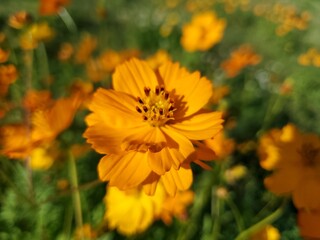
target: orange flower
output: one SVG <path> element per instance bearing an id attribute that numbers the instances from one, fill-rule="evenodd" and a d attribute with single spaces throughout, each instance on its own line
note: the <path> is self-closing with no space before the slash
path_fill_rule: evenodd
<path id="1" fill-rule="evenodd" d="M 187 51 L 192 52 L 197 50 L 204 51 L 208 50 L 216 44 L 220 42 L 223 37 L 226 24 L 225 20 L 217 18 L 216 14 L 213 12 L 204 12 L 193 16 L 193 17 L 191 22 L 183 26 L 182 33 L 181 43 L 183 47 Z"/>
<path id="2" fill-rule="evenodd" d="M 310 211 L 302 210 L 302 209 L 298 211 L 297 219 L 297 223 L 299 227 L 300 233 L 300 235 L 306 239 L 311 240 L 315 240 L 320 238 L 320 227 L 319 229 L 320 223 L 320 210 L 314 211 Z"/>
<path id="3" fill-rule="evenodd" d="M 0 63 L 3 63 L 7 61 L 9 57 L 9 53 L 11 52 L 7 51 L 3 50 L 5 49 L 0 48 Z"/>
<path id="4" fill-rule="evenodd" d="M 80 228 L 77 228 L 74 234 L 74 236 L 73 240 L 84 240 L 82 239 L 88 240 L 92 239 L 92 240 L 97 238 L 97 234 L 92 228 L 90 224 L 82 224 L 84 225 Z"/>
<path id="5" fill-rule="evenodd" d="M 174 216 L 180 219 L 181 220 L 185 220 L 187 216 L 186 207 L 192 203 L 194 199 L 194 192 L 188 190 L 188 191 L 177 192 L 176 196 L 173 197 L 167 196 L 164 201 L 163 204 L 160 217 L 165 224 L 170 225 L 172 222 L 172 217 Z"/>
<path id="6" fill-rule="evenodd" d="M 171 61 L 170 55 L 164 50 L 158 50 L 154 55 L 149 57 L 146 61 L 152 69 L 156 69 L 160 67 L 163 63 L 165 63 L 169 61 Z"/>
<path id="7" fill-rule="evenodd" d="M 11 158 L 25 158 L 30 155 L 32 150 L 44 144 L 52 141 L 65 129 L 70 125 L 72 121 L 79 104 L 78 99 L 74 98 L 67 98 L 63 99 L 59 99 L 45 107 L 42 107 L 31 114 L 31 121 L 30 126 L 23 124 L 2 126 L 0 129 L 0 141 L 2 148 L 0 153 L 1 153 Z"/>
<path id="8" fill-rule="evenodd" d="M 213 137 L 222 129 L 221 112 L 209 112 L 202 109 L 211 97 L 212 89 L 210 81 L 201 77 L 199 72 L 189 73 L 185 68 L 181 68 L 178 63 L 168 62 L 161 66 L 156 74 L 147 63 L 136 59 L 132 59 L 117 67 L 113 76 L 113 84 L 114 90 L 107 90 L 100 88 L 95 94 L 89 107 L 92 112 L 86 119 L 88 127 L 84 134 L 88 141 L 97 152 L 108 155 L 101 159 L 98 168 L 100 179 L 123 190 L 133 188 L 142 185 L 149 194 L 153 194 L 157 183 L 161 177 L 167 191 L 174 195 L 177 190 L 184 190 L 189 187 L 192 181 L 192 173 L 188 164 L 182 165 L 185 161 L 195 150 L 190 140 L 201 140 Z"/>
<path id="9" fill-rule="evenodd" d="M 162 204 L 165 196 L 164 190 L 162 188 L 158 188 L 154 195 L 155 196 L 149 196 L 144 193 L 141 189 L 134 189 L 127 191 L 121 191 L 114 187 L 108 187 L 106 197 L 105 195 L 104 201 L 106 206 L 106 210 L 104 218 L 107 222 L 109 228 L 113 229 L 117 229 L 121 234 L 127 235 L 131 235 L 139 233 L 145 231 L 153 222 L 160 213 Z"/>
<path id="10" fill-rule="evenodd" d="M 19 29 L 23 28 L 26 24 L 30 23 L 32 19 L 31 15 L 25 11 L 20 11 L 10 16 L 9 19 L 8 25 L 12 27 L 12 28 Z"/>
<path id="11" fill-rule="evenodd" d="M 234 77 L 239 74 L 240 71 L 244 68 L 249 65 L 256 65 L 261 61 L 261 57 L 255 53 L 249 45 L 242 45 L 237 49 L 233 52 L 231 53 L 231 57 L 223 62 L 222 61 L 221 67 L 226 73 L 228 77 Z"/>
<path id="12" fill-rule="evenodd" d="M 318 190 L 320 183 L 320 139 L 317 135 L 301 133 L 296 127 L 290 124 L 284 127 L 280 133 L 276 131 L 276 140 L 269 141 L 272 148 L 269 149 L 265 149 L 266 153 L 263 160 L 268 169 L 273 168 L 274 170 L 273 174 L 265 179 L 265 184 L 268 189 L 274 193 L 280 195 L 285 195 L 292 194 L 294 204 L 297 208 L 314 209 L 320 209 L 320 193 Z"/>
<path id="13" fill-rule="evenodd" d="M 96 49 L 97 45 L 97 39 L 89 34 L 84 35 L 84 36 L 79 44 L 77 52 L 75 54 L 75 62 L 78 64 L 83 64 L 88 60 L 95 49 Z"/>
<path id="14" fill-rule="evenodd" d="M 44 16 L 49 15 L 53 15 L 57 13 L 61 10 L 61 8 L 69 4 L 70 0 L 40 0 L 39 13 Z"/>
<path id="15" fill-rule="evenodd" d="M 268 225 L 262 229 L 254 234 L 250 237 L 250 240 L 280 240 L 280 235 L 279 230 L 271 225 Z"/>
<path id="16" fill-rule="evenodd" d="M 18 72 L 15 66 L 11 64 L 7 65 L 1 65 L 0 68 L 0 96 L 2 96 L 6 95 L 7 91 L 8 91 L 9 85 L 16 81 L 16 80 L 18 77 Z"/>
<path id="17" fill-rule="evenodd" d="M 32 112 L 38 109 L 43 108 L 53 101 L 53 100 L 51 97 L 51 92 L 46 90 L 37 91 L 35 90 L 30 90 L 32 91 L 28 91 L 23 101 L 23 106 L 28 110 Z"/>

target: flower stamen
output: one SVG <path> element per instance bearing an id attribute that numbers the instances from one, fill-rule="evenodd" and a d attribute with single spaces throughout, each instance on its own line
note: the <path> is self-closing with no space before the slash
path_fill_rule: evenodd
<path id="1" fill-rule="evenodd" d="M 308 166 L 313 166 L 316 164 L 316 160 L 318 153 L 319 155 L 320 150 L 319 148 L 315 148 L 312 144 L 303 144 L 300 150 L 298 150 L 298 152 L 300 155 L 303 161 Z"/>
<path id="2" fill-rule="evenodd" d="M 174 105 L 174 100 L 170 97 L 170 93 L 165 90 L 164 86 L 156 86 L 153 92 L 149 87 L 145 87 L 144 90 L 145 96 L 141 98 L 142 97 L 137 97 L 138 106 L 136 106 L 136 110 L 141 114 L 142 114 L 143 120 L 148 122 L 152 126 L 162 126 L 168 121 L 174 119 L 174 112 L 176 109 Z"/>

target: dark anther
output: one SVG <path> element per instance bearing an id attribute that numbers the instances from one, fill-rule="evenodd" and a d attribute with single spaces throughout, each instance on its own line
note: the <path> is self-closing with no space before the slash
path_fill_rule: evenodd
<path id="1" fill-rule="evenodd" d="M 149 111 L 147 110 L 149 109 L 145 106 L 143 106 L 144 113 L 145 112 Z"/>
<path id="2" fill-rule="evenodd" d="M 144 104 L 143 100 L 139 97 L 137 99 L 140 104 Z"/>
<path id="3" fill-rule="evenodd" d="M 140 113 L 142 113 L 142 110 L 137 106 L 136 105 L 136 110 Z"/>
<path id="4" fill-rule="evenodd" d="M 147 116 L 143 116 L 143 120 L 145 121 L 149 119 L 148 118 Z"/>
<path id="5" fill-rule="evenodd" d="M 159 114 L 162 115 L 163 115 L 164 112 L 162 108 L 159 109 Z"/>
<path id="6" fill-rule="evenodd" d="M 160 89 L 161 93 L 162 92 L 165 90 L 164 86 L 161 86 Z"/>
<path id="7" fill-rule="evenodd" d="M 167 92 L 166 91 L 164 96 L 165 100 L 167 100 L 169 97 L 169 93 Z"/>
<path id="8" fill-rule="evenodd" d="M 175 109 L 174 106 L 169 106 L 171 107 L 167 110 L 172 111 Z"/>
<path id="9" fill-rule="evenodd" d="M 150 88 L 146 87 L 145 86 L 144 91 L 146 96 L 149 96 L 150 92 Z"/>
<path id="10" fill-rule="evenodd" d="M 160 90 L 159 86 L 156 86 L 155 91 L 156 95 L 159 95 L 160 94 Z"/>

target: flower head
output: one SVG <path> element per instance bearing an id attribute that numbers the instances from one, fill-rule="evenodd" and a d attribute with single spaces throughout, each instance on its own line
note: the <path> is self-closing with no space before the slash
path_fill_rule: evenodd
<path id="1" fill-rule="evenodd" d="M 193 16 L 193 17 L 191 22 L 183 26 L 182 33 L 181 43 L 183 47 L 187 51 L 192 52 L 197 50 L 204 51 L 208 50 L 216 44 L 220 42 L 223 37 L 226 24 L 225 20 L 217 18 L 216 14 L 213 12 L 204 12 Z"/>
<path id="2" fill-rule="evenodd" d="M 292 194 L 294 204 L 297 208 L 314 209 L 320 209 L 320 194 L 318 190 L 320 182 L 320 139 L 317 135 L 302 133 L 293 125 L 289 124 L 282 129 L 282 131 L 274 131 L 276 138 L 268 143 L 272 146 L 265 149 L 266 152 L 261 156 L 265 157 L 262 160 L 267 169 L 273 169 L 274 173 L 265 179 L 265 184 L 268 189 L 278 195 L 285 195 Z"/>
<path id="3" fill-rule="evenodd" d="M 126 191 L 122 191 L 114 187 L 107 187 L 107 193 L 104 200 L 106 207 L 106 211 L 104 217 L 110 229 L 116 229 L 122 234 L 127 235 L 131 235 L 145 231 L 153 222 L 160 213 L 164 197 L 165 197 L 163 189 L 158 188 L 154 196 L 149 196 L 144 193 L 141 189 L 134 189 Z"/>
<path id="4" fill-rule="evenodd" d="M 250 237 L 250 240 L 279 240 L 281 236 L 280 235 L 279 230 L 271 225 L 267 225 L 262 229 L 257 232 Z"/>
<path id="5" fill-rule="evenodd" d="M 201 140 L 210 138 L 217 134 L 222 128 L 221 112 L 210 112 L 202 109 L 210 98 L 212 93 L 211 82 L 200 76 L 199 72 L 190 73 L 185 69 L 180 67 L 178 63 L 167 62 L 156 71 L 152 70 L 146 62 L 135 59 L 131 59 L 116 68 L 113 78 L 113 90 L 106 90 L 101 88 L 95 93 L 89 108 L 92 112 L 86 119 L 88 127 L 84 134 L 88 141 L 97 152 L 108 155 L 102 158 L 98 167 L 100 179 L 107 181 L 112 185 L 124 190 L 143 185 L 151 195 L 154 191 L 157 183 L 162 177 L 166 189 L 170 189 L 170 192 L 174 194 L 177 189 L 184 190 L 192 183 L 192 175 L 190 167 L 184 163 L 195 150 L 190 140 Z"/>
<path id="6" fill-rule="evenodd" d="M 68 4 L 69 4 L 70 0 L 40 0 L 40 4 L 39 13 L 44 16 L 51 15 L 53 15 L 57 13 L 61 10 L 61 8 Z"/>
<path id="7" fill-rule="evenodd" d="M 320 210 L 309 211 L 303 210 L 305 209 L 300 209 L 298 212 L 297 219 L 297 223 L 299 227 L 300 233 L 300 235 L 306 239 L 319 239 L 320 237 L 320 228 L 319 230 L 320 222 Z"/>

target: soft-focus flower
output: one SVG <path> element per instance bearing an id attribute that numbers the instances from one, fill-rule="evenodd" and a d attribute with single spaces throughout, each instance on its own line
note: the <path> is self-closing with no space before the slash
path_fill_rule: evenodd
<path id="1" fill-rule="evenodd" d="M 20 45 L 23 49 L 28 50 L 36 48 L 40 42 L 45 41 L 52 39 L 55 33 L 53 29 L 49 26 L 47 22 L 41 22 L 43 23 L 38 23 L 31 25 L 31 27 L 25 32 L 20 36 Z"/>
<path id="2" fill-rule="evenodd" d="M 12 64 L 8 64 L 10 65 L 1 65 L 0 68 L 0 96 L 2 96 L 6 95 L 7 92 L 10 85 L 16 81 L 18 77 L 18 73 L 17 68 Z"/>
<path id="3" fill-rule="evenodd" d="M 171 61 L 171 58 L 167 51 L 163 50 L 158 50 L 155 54 L 146 59 L 146 61 L 152 69 L 156 69 L 160 67 L 163 64 L 169 61 Z"/>
<path id="4" fill-rule="evenodd" d="M 228 95 L 230 91 L 229 86 L 214 86 L 213 89 L 213 94 L 210 100 L 211 103 L 214 104 L 218 104 L 222 98 L 223 99 L 226 95 Z"/>
<path id="5" fill-rule="evenodd" d="M 24 28 L 23 27 L 27 24 L 31 22 L 32 18 L 30 14 L 25 11 L 21 11 L 14 14 L 9 17 L 8 25 L 13 28 L 18 29 Z"/>
<path id="6" fill-rule="evenodd" d="M 271 225 L 267 225 L 267 226 L 257 232 L 250 237 L 250 240 L 280 240 L 281 234 L 280 236 L 279 230 Z"/>
<path id="7" fill-rule="evenodd" d="M 195 150 L 190 140 L 201 140 L 208 139 L 216 135 L 222 128 L 221 112 L 209 112 L 203 108 L 210 98 L 212 93 L 211 82 L 201 77 L 199 72 L 189 73 L 185 68 L 181 68 L 178 63 L 167 62 L 159 68 L 156 74 L 147 63 L 136 59 L 132 59 L 117 67 L 113 76 L 113 90 L 100 89 L 95 93 L 89 108 L 92 112 L 86 119 L 88 127 L 84 134 L 87 140 L 98 153 L 108 154 L 101 159 L 98 168 L 100 179 L 104 181 L 109 181 L 110 186 L 116 186 L 123 190 L 133 188 L 143 184 L 145 189 L 150 195 L 155 191 L 157 182 L 162 179 L 165 189 L 173 195 L 178 190 L 186 190 L 192 182 L 192 173 L 188 164 L 182 165 Z"/>
<path id="8" fill-rule="evenodd" d="M 139 233 L 145 231 L 153 222 L 160 213 L 163 201 L 164 201 L 165 193 L 163 189 L 159 187 L 155 192 L 154 196 L 149 196 L 145 194 L 143 190 L 139 189 L 133 189 L 125 191 L 122 191 L 117 188 L 113 187 L 107 187 L 107 193 L 104 200 L 106 206 L 106 210 L 104 218 L 107 222 L 109 228 L 115 229 L 119 232 L 124 235 L 131 235 Z"/>
<path id="9" fill-rule="evenodd" d="M 297 223 L 299 227 L 300 233 L 300 235 L 305 238 L 303 239 L 313 240 L 320 239 L 320 227 L 319 229 L 320 223 L 320 210 L 308 211 L 301 209 L 298 212 L 297 219 Z"/>
<path id="10" fill-rule="evenodd" d="M 236 165 L 226 170 L 224 175 L 226 182 L 230 184 L 234 184 L 237 181 L 242 178 L 247 174 L 248 170 L 244 165 Z"/>
<path id="11" fill-rule="evenodd" d="M 38 109 L 44 108 L 54 100 L 51 97 L 51 92 L 47 90 L 41 90 L 39 91 L 35 90 L 31 90 L 27 92 L 23 100 L 23 105 L 27 110 L 32 112 Z"/>
<path id="12" fill-rule="evenodd" d="M 0 49 L 0 63 L 3 63 L 7 61 L 9 57 L 10 52 L 5 50 L 1 48 Z"/>
<path id="13" fill-rule="evenodd" d="M 194 197 L 194 192 L 193 192 L 189 190 L 185 191 L 180 191 L 173 197 L 167 196 L 164 201 L 163 204 L 160 216 L 162 220 L 165 224 L 170 225 L 172 222 L 172 218 L 175 217 L 181 220 L 185 220 L 187 217 L 187 206 L 193 203 Z"/>
<path id="14" fill-rule="evenodd" d="M 50 152 L 48 147 L 44 146 L 45 147 L 37 147 L 32 150 L 30 156 L 30 165 L 32 169 L 39 170 L 45 170 L 50 168 L 54 162 L 54 157 Z"/>
<path id="15" fill-rule="evenodd" d="M 67 42 L 63 43 L 62 42 L 60 49 L 58 53 L 58 59 L 61 61 L 65 61 L 69 60 L 74 52 L 74 48 L 72 44 L 70 43 L 65 43 Z"/>
<path id="16" fill-rule="evenodd" d="M 274 170 L 273 174 L 265 179 L 265 186 L 272 192 L 279 195 L 287 195 L 291 194 L 295 205 L 298 208 L 313 209 L 320 209 L 320 193 L 319 189 L 320 181 L 320 139 L 318 135 L 302 133 L 293 125 L 289 124 L 280 131 L 274 131 L 275 139 L 269 138 L 269 144 L 273 147 L 264 149 L 265 153 L 261 155 L 263 156 L 264 165 L 268 169 L 272 168 Z"/>
<path id="17" fill-rule="evenodd" d="M 29 126 L 25 124 L 7 125 L 0 127 L 0 141 L 2 148 L 0 153 L 11 158 L 25 158 L 30 155 L 32 150 L 44 144 L 52 141 L 64 130 L 70 125 L 72 121 L 79 104 L 78 98 L 63 98 L 54 101 L 45 107 L 41 106 L 41 108 L 32 112 Z"/>
<path id="18" fill-rule="evenodd" d="M 62 8 L 68 4 L 69 4 L 70 0 L 40 0 L 39 13 L 44 16 L 51 15 L 53 15 L 59 12 L 61 9 Z"/>
<path id="19" fill-rule="evenodd" d="M 74 57 L 77 64 L 82 64 L 86 63 L 91 56 L 94 50 L 96 49 L 97 45 L 97 39 L 89 34 L 87 34 L 83 36 L 83 37 L 77 48 L 77 50 Z"/>
<path id="20" fill-rule="evenodd" d="M 74 235 L 73 240 L 92 240 L 97 238 L 97 232 L 95 232 L 92 228 L 90 224 L 83 224 L 81 228 L 77 228 L 75 231 Z"/>
<path id="21" fill-rule="evenodd" d="M 197 50 L 204 51 L 208 50 L 216 44 L 220 42 L 223 37 L 226 24 L 225 20 L 217 18 L 216 14 L 213 12 L 204 12 L 193 16 L 191 23 L 186 24 L 183 26 L 182 33 L 181 43 L 183 47 L 186 51 L 192 52 Z"/>
<path id="22" fill-rule="evenodd" d="M 234 77 L 239 74 L 240 71 L 244 68 L 249 65 L 256 65 L 261 61 L 261 57 L 254 52 L 252 48 L 248 45 L 243 45 L 231 53 L 231 55 L 229 59 L 222 62 L 221 67 L 226 73 L 228 77 Z"/>

